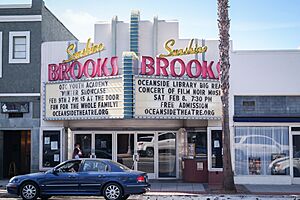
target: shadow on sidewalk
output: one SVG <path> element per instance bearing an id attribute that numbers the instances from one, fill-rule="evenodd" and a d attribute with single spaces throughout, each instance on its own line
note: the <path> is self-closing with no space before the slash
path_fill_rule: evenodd
<path id="1" fill-rule="evenodd" d="M 213 185 L 203 184 L 206 192 L 208 194 L 251 194 L 251 192 L 243 185 L 235 185 L 236 187 L 237 192 L 236 190 L 236 192 L 232 191 L 225 191 L 222 186 L 223 185 Z"/>

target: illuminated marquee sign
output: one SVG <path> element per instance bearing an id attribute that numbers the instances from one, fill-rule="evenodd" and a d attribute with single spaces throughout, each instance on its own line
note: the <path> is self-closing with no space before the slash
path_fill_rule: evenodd
<path id="1" fill-rule="evenodd" d="M 160 54 L 159 57 L 164 58 L 162 57 L 175 56 L 179 56 L 193 54 L 203 53 L 207 51 L 207 46 L 205 46 L 199 47 L 196 43 L 194 47 L 193 46 L 194 39 L 191 39 L 188 45 L 185 49 L 175 49 L 173 50 L 172 48 L 175 44 L 175 40 L 173 39 L 169 39 L 171 40 L 166 41 L 164 46 L 166 50 L 167 51 L 170 53 L 166 54 Z"/>
<path id="2" fill-rule="evenodd" d="M 83 50 L 75 52 L 76 48 L 76 44 L 71 44 L 68 46 L 66 51 L 69 56 L 69 58 L 68 60 L 64 60 L 63 63 L 65 63 L 77 60 L 81 58 L 85 57 L 89 55 L 95 54 L 95 53 L 103 51 L 105 47 L 103 43 L 98 44 L 94 44 L 90 42 L 91 38 L 89 38 L 87 42 L 86 46 Z"/>
<path id="3" fill-rule="evenodd" d="M 219 80 L 220 66 L 220 62 L 209 61 L 194 59 L 187 59 L 181 56 L 193 54 L 206 53 L 208 48 L 207 46 L 199 46 L 195 44 L 193 38 L 185 48 L 174 49 L 175 40 L 171 39 L 165 43 L 165 50 L 169 53 L 161 54 L 155 58 L 148 56 L 141 56 L 141 67 L 139 75 L 135 77 L 135 118 L 151 118 L 174 119 L 221 119 L 222 115 L 222 109 L 220 85 Z M 175 57 L 173 58 L 166 58 L 168 57 Z"/>
<path id="4" fill-rule="evenodd" d="M 134 113 L 135 118 L 191 119 L 220 119 L 222 114 L 221 111 L 220 85 L 218 80 L 220 71 L 220 62 L 200 60 L 194 58 L 187 60 L 186 57 L 178 57 L 180 56 L 203 53 L 207 52 L 207 46 L 198 46 L 192 39 L 185 48 L 178 49 L 174 48 L 175 40 L 171 39 L 165 43 L 165 48 L 168 54 L 161 54 L 155 58 L 147 56 L 142 56 L 140 60 L 140 69 L 135 71 L 134 82 L 134 88 L 127 88 L 129 91 L 133 90 L 135 94 L 133 101 Z M 104 58 L 92 58 L 81 59 L 104 50 L 104 44 L 91 44 L 89 39 L 84 49 L 74 52 L 75 46 L 71 44 L 67 48 L 69 59 L 65 60 L 58 64 L 48 64 L 48 78 L 49 82 L 45 84 L 44 120 L 69 120 L 92 119 L 124 118 L 124 78 L 130 77 L 132 74 L 123 73 L 130 76 L 118 76 L 118 57 Z"/>
<path id="5" fill-rule="evenodd" d="M 58 120 L 91 119 L 116 118 L 124 118 L 124 107 L 123 82 L 121 77 L 115 77 L 113 78 L 106 78 L 87 80 L 68 82 L 46 83 L 45 88 L 45 107 L 44 120 Z"/>
<path id="6" fill-rule="evenodd" d="M 90 43 L 90 39 L 88 39 L 86 47 L 82 50 L 75 52 L 76 44 L 72 44 L 68 46 L 66 51 L 69 56 L 69 60 L 63 60 L 63 62 L 58 64 L 52 64 L 54 63 L 48 65 L 48 81 L 61 81 L 73 79 L 74 80 L 81 79 L 82 77 L 91 78 L 100 77 L 117 76 L 118 72 L 117 57 L 108 58 L 88 59 L 84 62 L 81 62 L 77 59 L 80 59 L 96 53 L 104 50 L 104 43 L 96 44 Z M 110 67 L 108 66 L 110 61 Z"/>
<path id="7" fill-rule="evenodd" d="M 159 57 L 153 58 L 149 56 L 141 56 L 141 66 L 140 75 L 155 76 L 162 76 L 166 77 L 170 76 L 175 77 L 181 77 L 187 76 L 191 78 L 199 79 L 197 78 L 208 79 L 218 79 L 220 72 L 220 63 L 212 61 L 208 62 L 209 61 L 200 61 L 197 59 L 193 59 L 185 61 L 177 56 L 180 56 L 194 54 L 205 53 L 209 47 L 205 46 L 198 46 L 196 43 L 193 47 L 193 38 L 189 43 L 187 47 L 183 49 L 172 49 L 175 43 L 175 39 L 169 39 L 165 44 L 165 48 L 168 54 L 160 54 Z M 171 56 L 176 57 L 170 60 L 165 57 L 171 57 Z"/>
<path id="8" fill-rule="evenodd" d="M 220 119 L 222 115 L 221 109 L 222 107 L 220 95 L 220 85 L 219 81 L 209 81 L 197 80 L 199 81 L 184 79 L 172 79 L 156 78 L 141 76 L 135 76 L 135 118 L 155 118 L 178 119 Z"/>

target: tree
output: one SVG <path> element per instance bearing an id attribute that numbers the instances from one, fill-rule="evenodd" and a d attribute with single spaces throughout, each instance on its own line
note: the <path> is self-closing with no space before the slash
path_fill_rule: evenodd
<path id="1" fill-rule="evenodd" d="M 223 181 L 223 187 L 225 191 L 231 191 L 235 192 L 236 190 L 233 177 L 230 148 L 230 140 L 229 117 L 229 71 L 230 67 L 229 56 L 229 50 L 230 46 L 229 37 L 230 22 L 228 14 L 228 10 L 229 6 L 228 4 L 228 0 L 218 0 L 218 24 L 220 41 L 219 42 L 220 66 L 220 78 L 221 90 L 222 112 L 222 119 L 223 141 L 223 172 L 224 176 Z"/>

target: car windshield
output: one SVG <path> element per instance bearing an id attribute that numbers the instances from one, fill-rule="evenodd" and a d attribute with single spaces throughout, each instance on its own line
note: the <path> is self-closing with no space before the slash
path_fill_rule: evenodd
<path id="1" fill-rule="evenodd" d="M 117 162 L 111 161 L 111 162 L 123 170 L 125 170 L 126 171 L 131 170 L 131 169 Z"/>

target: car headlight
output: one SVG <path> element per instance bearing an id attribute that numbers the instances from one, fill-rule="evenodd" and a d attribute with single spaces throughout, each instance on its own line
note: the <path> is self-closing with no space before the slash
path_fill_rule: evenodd
<path id="1" fill-rule="evenodd" d="M 20 180 L 18 178 L 14 177 L 10 179 L 9 182 L 10 183 L 18 183 Z"/>

